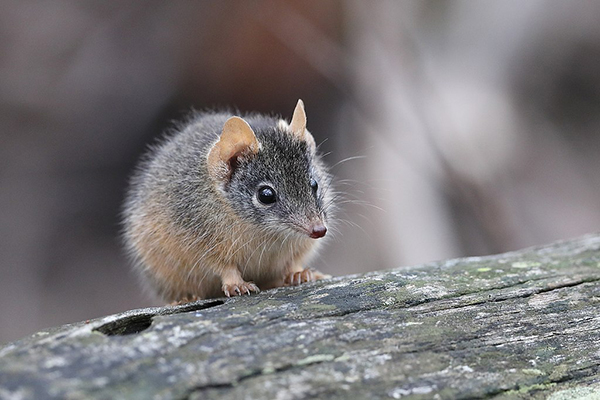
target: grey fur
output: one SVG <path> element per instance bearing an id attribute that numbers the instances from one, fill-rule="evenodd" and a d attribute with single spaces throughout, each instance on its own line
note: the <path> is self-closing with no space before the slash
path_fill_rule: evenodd
<path id="1" fill-rule="evenodd" d="M 195 293 L 189 289 L 184 293 L 155 274 L 157 266 L 147 263 L 141 249 L 152 247 L 153 233 L 151 228 L 139 229 L 142 225 L 168 231 L 168 236 L 179 243 L 182 249 L 194 248 L 196 254 L 204 254 L 208 259 L 222 256 L 210 252 L 228 233 L 239 234 L 234 225 L 252 227 L 243 231 L 242 236 L 262 235 L 280 244 L 274 247 L 265 241 L 263 249 L 256 249 L 261 255 L 259 262 L 263 260 L 263 253 L 282 251 L 285 245 L 286 254 L 295 254 L 293 246 L 315 249 L 317 243 L 300 230 L 311 220 L 319 217 L 327 224 L 330 217 L 332 200 L 331 177 L 319 155 L 314 153 L 306 143 L 295 138 L 280 123 L 278 118 L 256 114 L 248 114 L 241 117 L 250 125 L 262 147 L 255 156 L 240 161 L 230 179 L 220 188 L 210 179 L 207 166 L 207 155 L 221 134 L 224 122 L 234 114 L 205 112 L 195 114 L 177 130 L 151 149 L 140 163 L 132 178 L 123 213 L 124 236 L 127 249 L 153 288 L 168 301 L 184 296 L 212 297 L 221 294 L 220 289 Z M 189 271 L 188 276 L 198 280 L 198 285 L 205 284 L 202 280 L 211 279 L 216 282 L 211 266 L 203 259 L 192 260 L 194 265 L 183 265 L 176 252 L 172 254 L 155 249 L 155 254 L 161 254 L 161 259 L 172 260 L 173 269 Z M 256 202 L 256 191 L 260 185 L 270 185 L 277 192 L 277 202 L 268 207 Z M 244 271 L 262 270 L 258 267 L 238 265 L 244 278 L 261 282 L 261 276 L 255 272 L 249 276 L 244 276 Z M 319 188 L 316 195 L 310 186 L 311 177 L 318 182 Z M 251 238 L 230 238 L 240 243 Z M 264 280 L 271 279 L 272 275 L 266 274 Z M 274 258 L 266 254 L 265 261 Z M 206 270 L 203 277 L 200 270 Z"/>

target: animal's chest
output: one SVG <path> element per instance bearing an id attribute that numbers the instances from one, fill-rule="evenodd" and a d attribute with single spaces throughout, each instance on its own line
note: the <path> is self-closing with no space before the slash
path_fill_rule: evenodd
<path id="1" fill-rule="evenodd" d="M 242 272 L 246 274 L 259 276 L 270 275 L 279 275 L 293 264 L 298 261 L 308 252 L 310 248 L 305 241 L 299 240 L 288 235 L 283 237 L 258 237 L 247 245 L 243 252 L 243 256 L 238 261 L 238 266 Z"/>

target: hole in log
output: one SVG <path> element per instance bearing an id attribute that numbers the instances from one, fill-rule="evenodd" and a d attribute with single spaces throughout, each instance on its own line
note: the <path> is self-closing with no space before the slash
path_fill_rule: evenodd
<path id="1" fill-rule="evenodd" d="M 196 304 L 198 303 L 188 303 L 177 306 L 175 308 L 160 314 L 161 315 L 177 314 L 182 313 L 195 311 L 202 310 L 214 307 L 225 304 L 225 301 L 221 300 L 212 300 Z"/>
<path id="2" fill-rule="evenodd" d="M 155 315 L 153 314 L 143 314 L 141 315 L 128 316 L 115 321 L 112 321 L 94 329 L 95 330 L 108 336 L 119 335 L 126 335 L 139 333 L 149 328 Z"/>
<path id="3" fill-rule="evenodd" d="M 197 304 L 191 303 L 182 305 L 172 309 L 166 308 L 162 312 L 154 313 L 150 313 L 126 316 L 117 320 L 109 322 L 94 329 L 94 331 L 97 331 L 108 336 L 137 334 L 147 329 L 151 326 L 153 318 L 157 315 L 170 315 L 201 310 L 225 304 L 223 300 L 216 300 Z"/>

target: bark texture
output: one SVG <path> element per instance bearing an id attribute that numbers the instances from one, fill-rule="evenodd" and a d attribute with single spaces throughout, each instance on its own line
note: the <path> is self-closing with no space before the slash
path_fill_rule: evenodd
<path id="1" fill-rule="evenodd" d="M 597 398 L 600 388 L 600 234 L 538 248 L 492 256 L 455 259 L 421 266 L 342 277 L 294 288 L 281 288 L 248 297 L 209 300 L 176 307 L 142 309 L 48 330 L 0 347 L 0 398 L 135 399 L 298 399 L 302 398 L 363 399 L 548 398 L 552 399 Z"/>

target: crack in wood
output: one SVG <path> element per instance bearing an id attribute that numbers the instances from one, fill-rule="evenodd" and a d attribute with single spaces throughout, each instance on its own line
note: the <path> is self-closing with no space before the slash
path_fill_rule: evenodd
<path id="1" fill-rule="evenodd" d="M 571 382 L 596 375 L 597 375 L 600 370 L 600 365 L 596 364 L 580 369 L 572 371 L 576 373 L 568 374 L 557 379 L 548 379 L 534 384 L 526 385 L 515 384 L 508 388 L 504 388 L 492 391 L 483 396 L 464 397 L 463 399 L 478 400 L 491 399 L 495 397 L 499 397 L 502 395 L 511 394 L 532 395 L 538 392 L 543 392 L 542 388 L 553 384 L 558 385 Z"/>
<path id="2" fill-rule="evenodd" d="M 323 360 L 322 360 L 312 362 L 299 364 L 297 363 L 291 363 L 278 367 L 274 367 L 265 372 L 265 369 L 257 369 L 247 374 L 241 376 L 230 382 L 218 383 L 214 383 L 203 385 L 199 385 L 189 389 L 186 394 L 177 400 L 188 400 L 196 393 L 204 392 L 213 389 L 227 389 L 235 387 L 243 382 L 260 376 L 277 374 L 286 372 L 298 368 L 328 362 Z"/>

